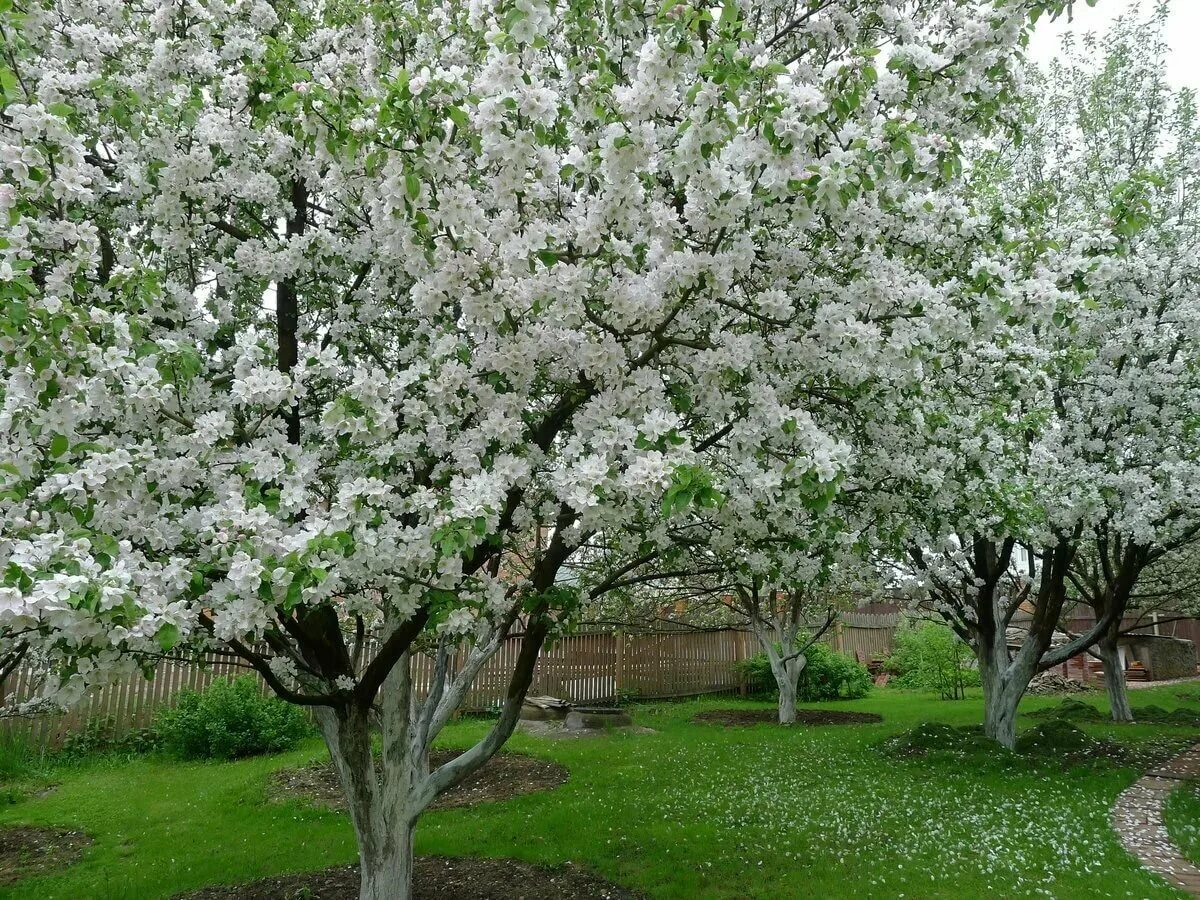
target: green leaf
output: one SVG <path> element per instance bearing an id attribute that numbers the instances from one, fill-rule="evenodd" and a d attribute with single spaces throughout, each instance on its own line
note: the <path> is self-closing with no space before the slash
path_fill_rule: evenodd
<path id="1" fill-rule="evenodd" d="M 284 604 L 285 609 L 289 611 L 293 609 L 301 603 L 303 598 L 303 586 L 299 579 L 295 579 L 289 584 Z"/>
<path id="2" fill-rule="evenodd" d="M 59 457 L 66 453 L 69 447 L 69 441 L 66 436 L 59 434 L 55 434 L 51 440 L 49 451 L 50 456 L 53 458 Z"/>
<path id="3" fill-rule="evenodd" d="M 405 183 L 407 195 L 412 201 L 416 201 L 420 195 L 421 189 L 421 179 L 416 173 L 410 172 L 405 175 Z"/>
<path id="4" fill-rule="evenodd" d="M 7 96 L 15 99 L 19 97 L 18 88 L 19 83 L 16 74 L 11 68 L 5 67 L 0 67 L 0 92 Z"/>
<path id="5" fill-rule="evenodd" d="M 155 636 L 157 641 L 163 652 L 168 652 L 180 642 L 181 636 L 179 628 L 175 625 L 171 623 L 164 623 L 160 627 Z"/>

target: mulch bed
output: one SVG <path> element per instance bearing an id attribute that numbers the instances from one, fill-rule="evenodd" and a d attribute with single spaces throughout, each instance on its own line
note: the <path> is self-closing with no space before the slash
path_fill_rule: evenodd
<path id="1" fill-rule="evenodd" d="M 429 809 L 444 809 L 503 800 L 529 793 L 551 789 L 565 782 L 570 774 L 566 768 L 556 763 L 517 753 L 499 753 L 470 778 L 437 798 Z M 345 800 L 341 785 L 331 763 L 323 762 L 301 768 L 276 771 L 271 778 L 269 793 L 272 799 L 288 799 L 300 796 L 331 808 L 345 809 Z M 459 755 L 453 751 L 434 751 L 430 756 L 434 768 Z"/>
<path id="2" fill-rule="evenodd" d="M 38 875 L 74 864 L 82 855 L 83 851 L 91 842 L 91 838 L 81 832 L 58 828 L 11 825 L 0 827 L 0 885 L 10 885 L 22 879 Z"/>
<path id="3" fill-rule="evenodd" d="M 718 709 L 698 713 L 691 719 L 694 724 L 716 724 L 726 726 L 746 726 L 762 724 L 778 724 L 778 711 L 771 709 Z M 795 725 L 840 725 L 877 723 L 882 721 L 882 717 L 873 713 L 851 712 L 828 710 L 797 709 Z"/>
<path id="4" fill-rule="evenodd" d="M 414 879 L 414 900 L 637 900 L 641 896 L 568 864 L 552 869 L 542 868 L 515 860 L 472 857 L 416 857 Z M 240 885 L 208 888 L 178 896 L 175 900 L 358 900 L 359 872 L 357 866 L 343 866 L 313 872 L 262 879 Z"/>

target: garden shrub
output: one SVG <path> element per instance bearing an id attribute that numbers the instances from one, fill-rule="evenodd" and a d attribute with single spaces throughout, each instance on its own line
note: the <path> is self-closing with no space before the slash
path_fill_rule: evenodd
<path id="1" fill-rule="evenodd" d="M 90 721 L 81 729 L 70 734 L 64 739 L 60 752 L 63 757 L 74 758 L 107 754 L 133 755 L 156 752 L 162 748 L 162 738 L 156 726 L 132 729 L 118 734 L 115 719 L 110 716 Z"/>
<path id="2" fill-rule="evenodd" d="M 303 710 L 273 697 L 264 696 L 254 676 L 244 676 L 235 680 L 217 680 L 202 693 L 190 689 L 179 692 L 177 707 L 161 712 L 157 724 L 165 749 L 185 758 L 206 758 L 231 759 L 292 749 L 313 730 Z"/>
<path id="3" fill-rule="evenodd" d="M 805 652 L 807 662 L 799 678 L 797 696 L 798 702 L 816 702 L 843 699 L 858 699 L 866 695 L 872 686 L 872 680 L 866 668 L 855 660 L 835 651 L 823 643 L 816 643 Z M 762 652 L 740 662 L 737 667 L 739 672 L 747 681 L 753 694 L 764 696 L 776 694 L 777 690 L 766 652 Z"/>
<path id="4" fill-rule="evenodd" d="M 963 699 L 967 686 L 978 686 L 980 682 L 979 673 L 974 664 L 974 657 L 968 645 L 958 637 L 948 625 L 934 622 L 902 625 L 895 634 L 895 649 L 884 665 L 897 686 L 911 689 L 936 691 L 944 699 Z"/>

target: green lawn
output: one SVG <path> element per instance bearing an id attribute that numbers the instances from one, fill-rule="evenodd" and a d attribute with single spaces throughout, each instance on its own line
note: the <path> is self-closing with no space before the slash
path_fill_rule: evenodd
<path id="1" fill-rule="evenodd" d="M 1200 864 L 1200 785 L 1188 784 L 1176 789 L 1171 795 L 1166 806 L 1165 817 L 1169 835 L 1182 851 L 1184 856 L 1196 864 Z"/>
<path id="2" fill-rule="evenodd" d="M 926 720 L 969 725 L 980 718 L 979 700 L 944 702 L 918 695 L 878 690 L 871 698 L 833 706 L 881 713 L 883 725 L 726 729 L 687 722 L 701 708 L 752 704 L 724 699 L 638 706 L 635 719 L 658 733 L 555 742 L 518 735 L 510 746 L 562 762 L 572 772 L 569 782 L 553 791 L 495 804 L 432 813 L 423 819 L 417 842 L 419 853 L 509 855 L 548 865 L 571 859 L 654 898 L 965 897 L 1150 898 L 1180 896 L 1140 868 L 1120 849 L 1109 830 L 1108 811 L 1115 796 L 1138 776 L 1134 768 L 1074 767 L 1007 757 L 892 759 L 874 749 L 881 738 Z M 350 827 L 342 815 L 297 802 L 264 803 L 268 772 L 319 758 L 324 749 L 314 740 L 295 753 L 228 764 L 184 764 L 160 758 L 95 762 L 52 770 L 56 790 L 0 808 L 0 821 L 83 828 L 96 840 L 81 863 L 56 875 L 31 879 L 0 892 L 13 898 L 157 898 L 199 886 L 349 862 L 356 856 Z M 1195 729 L 1161 726 L 1095 726 L 1089 732 L 1133 744 L 1198 737 Z M 1137 692 L 1133 704 L 1200 707 L 1200 691 L 1184 700 L 1176 687 Z M 447 744 L 464 744 L 483 731 L 485 722 L 467 721 L 447 729 Z M 1033 698 L 1025 711 L 1048 703 Z"/>

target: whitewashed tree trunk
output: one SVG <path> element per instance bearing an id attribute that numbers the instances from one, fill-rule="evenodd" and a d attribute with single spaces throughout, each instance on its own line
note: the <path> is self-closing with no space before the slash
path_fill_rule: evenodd
<path id="1" fill-rule="evenodd" d="M 1103 664 L 1105 682 L 1111 709 L 1113 722 L 1130 723 L 1135 720 L 1129 702 L 1125 677 L 1115 637 L 1105 637 L 1096 644 L 1096 651 Z"/>
<path id="2" fill-rule="evenodd" d="M 412 895 L 413 833 L 417 817 L 429 802 L 423 789 L 424 769 L 409 739 L 408 710 L 412 699 L 406 661 L 391 674 L 380 693 L 383 752 L 374 754 L 371 747 L 370 717 L 354 706 L 340 711 L 320 706 L 316 711 L 317 721 L 330 753 L 333 766 L 343 788 L 359 848 L 360 900 L 408 900 Z"/>
<path id="3" fill-rule="evenodd" d="M 1037 668 L 1038 653 L 1035 646 L 1028 643 L 1010 660 L 1003 631 L 993 638 L 993 646 L 981 651 L 978 656 L 981 681 L 984 697 L 984 734 L 1008 749 L 1015 749 L 1016 727 L 1019 704 Z"/>
<path id="4" fill-rule="evenodd" d="M 984 699 L 984 734 L 1009 749 L 1014 749 L 1016 736 L 1016 708 L 1020 698 L 1018 694 L 1014 702 L 1011 690 L 1007 686 L 1003 671 L 997 666 L 992 665 L 984 666 L 981 661 L 980 670 Z"/>
<path id="5" fill-rule="evenodd" d="M 778 691 L 778 722 L 783 725 L 795 724 L 796 718 L 796 708 L 799 678 L 807 662 L 806 657 L 796 649 L 797 628 L 778 624 L 771 630 L 763 621 L 752 621 L 752 628 L 762 648 L 767 656 Z"/>
<path id="6" fill-rule="evenodd" d="M 807 661 L 803 654 L 789 659 L 781 661 L 778 666 L 772 664 L 772 669 L 779 692 L 778 709 L 778 719 L 780 724 L 789 725 L 795 723 L 796 719 L 798 688 L 798 681 Z"/>
<path id="7" fill-rule="evenodd" d="M 406 651 L 383 680 L 371 711 L 353 703 L 338 707 L 316 706 L 314 711 L 348 804 L 360 854 L 360 900 L 408 900 L 412 897 L 413 837 L 418 818 L 436 797 L 474 773 L 496 753 L 513 731 L 549 624 L 530 618 L 500 718 L 478 743 L 438 768 L 430 770 L 429 749 L 485 663 L 496 653 L 507 631 L 507 624 L 473 643 L 458 671 L 450 671 L 455 648 L 444 640 L 439 645 L 432 686 L 424 701 L 415 697 L 410 668 L 410 651 Z M 378 724 L 381 741 L 380 752 L 373 752 L 370 727 L 373 720 Z"/>
<path id="8" fill-rule="evenodd" d="M 790 725 L 796 723 L 796 712 L 797 692 L 795 686 L 785 678 L 781 680 L 777 674 L 776 679 L 779 688 L 778 703 L 778 722 L 783 725 Z"/>

